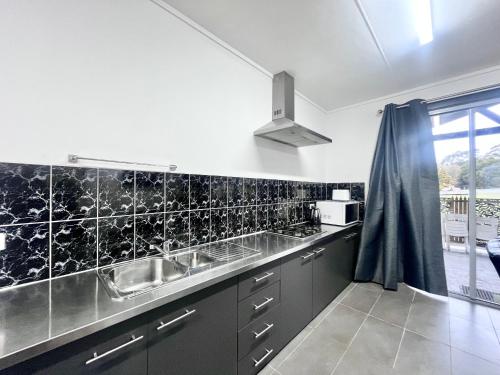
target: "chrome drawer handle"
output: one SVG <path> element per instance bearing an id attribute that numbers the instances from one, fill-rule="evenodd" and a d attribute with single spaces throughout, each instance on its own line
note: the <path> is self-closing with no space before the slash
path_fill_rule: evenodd
<path id="1" fill-rule="evenodd" d="M 135 337 L 135 335 L 132 335 L 130 341 L 127 342 L 114 348 L 99 355 L 95 352 L 94 351 L 93 357 L 85 362 L 85 365 L 88 365 L 111 354 L 131 345 L 143 339 L 145 337 L 143 336 Z"/>
<path id="2" fill-rule="evenodd" d="M 186 313 L 166 323 L 164 323 L 161 321 L 160 320 L 160 325 L 156 328 L 157 330 L 158 331 L 171 325 L 183 319 L 184 319 L 193 314 L 196 312 L 196 309 L 191 310 L 185 309 Z"/>
<path id="3" fill-rule="evenodd" d="M 257 360 L 253 358 L 252 358 L 254 362 L 254 367 L 258 367 L 265 359 L 273 353 L 273 349 L 268 350 L 270 349 L 265 348 L 266 352 L 266 353 L 261 359 Z"/>
<path id="4" fill-rule="evenodd" d="M 256 339 L 258 338 L 267 332 L 274 327 L 274 325 L 273 323 L 269 324 L 266 323 L 266 328 L 261 331 L 257 333 L 258 332 L 253 332 L 254 336 L 254 339 Z"/>
<path id="5" fill-rule="evenodd" d="M 318 249 L 313 251 L 315 254 L 319 254 L 326 250 L 326 248 L 318 248 Z"/>
<path id="6" fill-rule="evenodd" d="M 307 253 L 307 255 L 304 255 L 300 257 L 304 260 L 305 260 L 309 258 L 315 254 L 313 253 Z"/>
<path id="7" fill-rule="evenodd" d="M 254 304 L 253 307 L 254 305 L 254 310 L 258 310 L 265 306 L 274 300 L 274 297 L 269 297 L 271 298 L 266 298 L 266 300 L 262 303 L 258 305 Z"/>
<path id="8" fill-rule="evenodd" d="M 257 283 L 270 277 L 274 275 L 274 272 L 265 272 L 267 273 L 263 276 L 258 278 L 256 277 L 254 277 L 254 282 Z"/>

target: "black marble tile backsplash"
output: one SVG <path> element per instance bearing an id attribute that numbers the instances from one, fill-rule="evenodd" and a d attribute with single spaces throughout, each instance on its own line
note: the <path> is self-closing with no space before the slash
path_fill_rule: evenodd
<path id="1" fill-rule="evenodd" d="M 307 220 L 310 204 L 317 200 L 330 198 L 332 188 L 350 188 L 352 199 L 364 202 L 365 188 L 364 183 L 324 183 L 270 179 L 199 175 L 144 171 L 4 163 L 0 163 L 0 240 L 5 243 L 5 249 L 0 252 L 0 287 L 13 286 L 89 270 L 116 263 L 159 253 L 159 249 L 177 250 L 190 246 L 221 240 Z M 364 216 L 364 203 L 360 209 Z"/>
<path id="2" fill-rule="evenodd" d="M 99 195 L 99 216 L 113 216 L 133 214 L 134 212 L 134 171 L 128 170 L 99 169 L 98 173 Z"/>
<path id="3" fill-rule="evenodd" d="M 190 181 L 189 185 L 190 191 L 190 210 L 203 209 L 210 208 L 210 176 L 204 175 L 190 175 Z"/>
<path id="4" fill-rule="evenodd" d="M 52 249 L 51 254 L 52 276 L 54 277 L 87 270 L 97 267 L 97 219 L 86 219 L 84 220 L 68 221 L 52 222 Z"/>
<path id="5" fill-rule="evenodd" d="M 164 173 L 158 172 L 145 172 L 137 171 L 135 175 L 135 213 L 138 214 L 147 213 L 164 212 Z"/>
<path id="6" fill-rule="evenodd" d="M 12 286 L 24 283 L 46 279 L 49 277 L 49 223 L 41 224 L 30 224 L 0 227 L 0 232 L 5 238 L 5 249 L 0 252 L 0 287 Z"/>
<path id="7" fill-rule="evenodd" d="M 243 178 L 237 177 L 228 177 L 228 207 L 243 206 Z"/>
<path id="8" fill-rule="evenodd" d="M 121 216 L 119 217 L 114 217 L 98 219 L 99 232 L 98 245 L 98 261 L 99 266 L 103 266 L 123 261 L 134 259 L 134 216 Z"/>
<path id="9" fill-rule="evenodd" d="M 189 174 L 185 174 L 165 173 L 165 212 L 180 211 L 189 210 Z"/>
<path id="10" fill-rule="evenodd" d="M 157 254 L 160 252 L 155 248 L 158 247 L 163 248 L 164 238 L 164 213 L 159 214 L 155 214 L 139 215 L 135 216 L 135 257 L 142 257 Z"/>
<path id="11" fill-rule="evenodd" d="M 0 225 L 48 221 L 50 208 L 50 166 L 22 164 L 0 163 Z"/>
<path id="12" fill-rule="evenodd" d="M 211 176 L 210 189 L 210 208 L 216 208 L 227 207 L 228 203 L 228 188 L 227 177 L 223 176 Z"/>
<path id="13" fill-rule="evenodd" d="M 164 229 L 166 243 L 169 250 L 176 250 L 184 248 L 189 246 L 189 211 L 181 211 L 177 212 L 165 213 L 165 231 Z"/>
<path id="14" fill-rule="evenodd" d="M 190 212 L 190 227 L 189 231 L 190 237 L 190 246 L 200 245 L 206 243 L 210 241 L 210 210 L 194 210 Z"/>

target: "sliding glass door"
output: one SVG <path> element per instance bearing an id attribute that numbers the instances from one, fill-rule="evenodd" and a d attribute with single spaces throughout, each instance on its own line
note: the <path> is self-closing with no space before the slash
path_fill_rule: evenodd
<path id="1" fill-rule="evenodd" d="M 500 304 L 500 260 L 500 249 L 498 245 L 500 210 L 500 104 L 490 103 L 485 105 L 470 104 L 459 108 L 445 108 L 432 113 L 434 141 L 440 184 L 443 248 L 449 293 L 491 303 Z"/>

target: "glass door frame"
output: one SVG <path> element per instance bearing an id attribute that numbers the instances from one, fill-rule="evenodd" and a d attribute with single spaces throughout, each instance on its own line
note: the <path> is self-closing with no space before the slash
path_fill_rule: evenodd
<path id="1" fill-rule="evenodd" d="M 468 219 L 469 241 L 469 294 L 468 296 L 451 291 L 448 291 L 450 295 L 461 298 L 465 297 L 474 301 L 498 307 L 498 304 L 494 304 L 477 298 L 477 279 L 476 256 L 476 220 L 477 216 L 476 211 L 476 199 L 477 195 L 476 188 L 476 137 L 484 135 L 500 133 L 500 125 L 497 127 L 476 130 L 476 108 L 500 103 L 500 98 L 486 100 L 474 102 L 468 104 L 445 108 L 437 110 L 429 111 L 429 116 L 440 115 L 467 110 L 468 116 L 469 127 L 467 131 L 459 131 L 454 133 L 438 134 L 433 136 L 433 141 L 468 137 L 469 151 L 469 176 L 468 185 L 469 189 L 468 206 L 468 211 L 467 215 Z"/>

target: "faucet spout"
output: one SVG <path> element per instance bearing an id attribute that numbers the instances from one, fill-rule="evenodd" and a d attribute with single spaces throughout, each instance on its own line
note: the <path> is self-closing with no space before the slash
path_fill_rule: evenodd
<path id="1" fill-rule="evenodd" d="M 171 255 L 170 254 L 170 243 L 166 240 L 160 242 L 160 245 L 154 244 L 150 244 L 149 247 L 150 250 L 156 250 L 162 253 L 167 256 Z"/>

